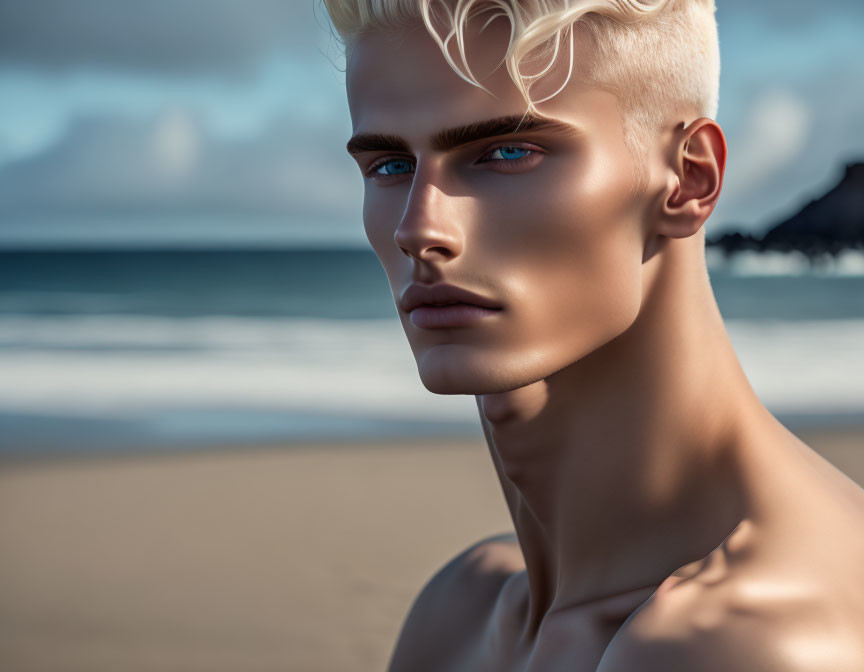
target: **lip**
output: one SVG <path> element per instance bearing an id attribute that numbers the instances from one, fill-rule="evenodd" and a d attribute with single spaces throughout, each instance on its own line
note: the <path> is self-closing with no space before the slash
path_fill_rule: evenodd
<path id="1" fill-rule="evenodd" d="M 411 284 L 401 296 L 400 301 L 400 307 L 406 312 L 410 312 L 416 308 L 424 305 L 437 306 L 460 303 L 473 305 L 495 310 L 499 310 L 503 307 L 494 300 L 460 287 L 447 284 L 426 285 L 416 284 Z"/>
<path id="2" fill-rule="evenodd" d="M 409 320 L 416 326 L 425 329 L 436 329 L 466 327 L 478 321 L 488 317 L 497 315 L 500 311 L 469 304 L 460 303 L 443 306 L 437 306 L 421 305 L 411 311 Z"/>
<path id="3" fill-rule="evenodd" d="M 457 286 L 445 284 L 429 285 L 411 284 L 402 295 L 399 302 L 400 308 L 409 314 L 412 323 L 421 328 L 446 328 L 466 326 L 480 319 L 494 315 L 502 310 L 501 304 L 492 299 Z"/>

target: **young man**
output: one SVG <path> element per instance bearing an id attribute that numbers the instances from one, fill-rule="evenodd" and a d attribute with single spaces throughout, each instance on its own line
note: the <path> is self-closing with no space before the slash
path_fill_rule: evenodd
<path id="1" fill-rule="evenodd" d="M 408 615 L 391 661 L 391 671 L 738 672 L 864 672 L 864 491 L 779 424 L 756 397 L 732 349 L 711 289 L 704 256 L 704 226 L 720 195 L 727 151 L 722 130 L 715 121 L 719 64 L 713 0 L 478 1 L 325 0 L 347 50 L 347 93 L 355 132 L 347 146 L 365 178 L 364 227 L 385 270 L 424 386 L 438 394 L 473 394 L 517 534 L 479 541 L 443 567 L 421 592 Z"/>

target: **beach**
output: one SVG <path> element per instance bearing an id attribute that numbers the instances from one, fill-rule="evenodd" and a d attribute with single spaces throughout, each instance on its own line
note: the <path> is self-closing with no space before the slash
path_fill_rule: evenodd
<path id="1" fill-rule="evenodd" d="M 272 671 L 384 670 L 406 610 L 426 580 L 451 557 L 480 538 L 513 529 L 484 441 L 472 438 L 309 443 L 148 454 L 5 460 L 0 471 L 0 667 L 15 672 Z M 800 437 L 861 485 L 864 481 L 864 428 L 795 430 Z"/>

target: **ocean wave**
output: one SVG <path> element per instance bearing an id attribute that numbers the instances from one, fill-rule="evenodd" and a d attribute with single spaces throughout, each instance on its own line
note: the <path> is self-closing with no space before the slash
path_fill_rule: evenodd
<path id="1" fill-rule="evenodd" d="M 0 316 L 0 348 L 31 348 L 69 350 L 154 350 L 177 351 L 204 350 L 232 351 L 243 350 L 276 350 L 284 353 L 323 350 L 341 346 L 348 340 L 364 351 L 393 347 L 405 340 L 397 321 L 392 319 L 342 320 L 303 318 L 255 318 L 219 316 L 178 318 L 142 315 L 14 316 Z"/>
<path id="2" fill-rule="evenodd" d="M 206 318 L 175 320 L 155 318 L 84 317 L 72 319 L 2 318 L 0 324 L 0 412 L 53 413 L 95 418 L 149 410 L 211 407 L 295 412 L 322 412 L 405 421 L 463 421 L 477 419 L 473 397 L 432 395 L 421 384 L 414 359 L 398 320 L 341 321 L 333 320 Z M 864 412 L 864 319 L 805 321 L 728 320 L 726 329 L 755 393 L 775 412 Z"/>
<path id="3" fill-rule="evenodd" d="M 738 277 L 777 276 L 853 277 L 864 276 L 864 250 L 845 249 L 835 257 L 825 255 L 811 261 L 804 253 L 796 251 L 785 253 L 777 251 L 762 252 L 748 251 L 741 251 L 726 257 L 718 248 L 706 248 L 706 261 L 709 271 L 722 271 Z"/>

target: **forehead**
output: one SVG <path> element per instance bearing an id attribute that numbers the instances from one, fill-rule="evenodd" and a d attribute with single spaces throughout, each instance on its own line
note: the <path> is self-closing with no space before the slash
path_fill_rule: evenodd
<path id="1" fill-rule="evenodd" d="M 488 92 L 464 80 L 447 62 L 438 45 L 421 24 L 394 33 L 373 31 L 365 34 L 355 42 L 348 54 L 346 87 L 354 131 L 426 135 L 440 129 L 506 115 L 522 115 L 526 110 L 525 100 L 511 79 L 503 60 L 509 39 L 509 23 L 504 19 L 495 19 L 480 34 L 477 26 L 466 29 L 466 52 L 472 73 Z M 586 85 L 579 75 L 592 52 L 586 42 L 577 32 L 573 52 L 573 71 L 568 83 L 560 93 L 536 107 L 540 113 L 588 128 L 592 117 L 605 120 L 607 127 L 610 113 L 617 119 L 617 99 L 611 93 Z M 531 90 L 532 99 L 538 100 L 556 91 L 567 78 L 570 53 L 569 42 L 565 42 L 554 66 Z M 536 59 L 523 66 L 523 72 L 542 69 L 548 60 Z M 458 64 L 462 61 L 454 45 L 450 52 Z"/>

